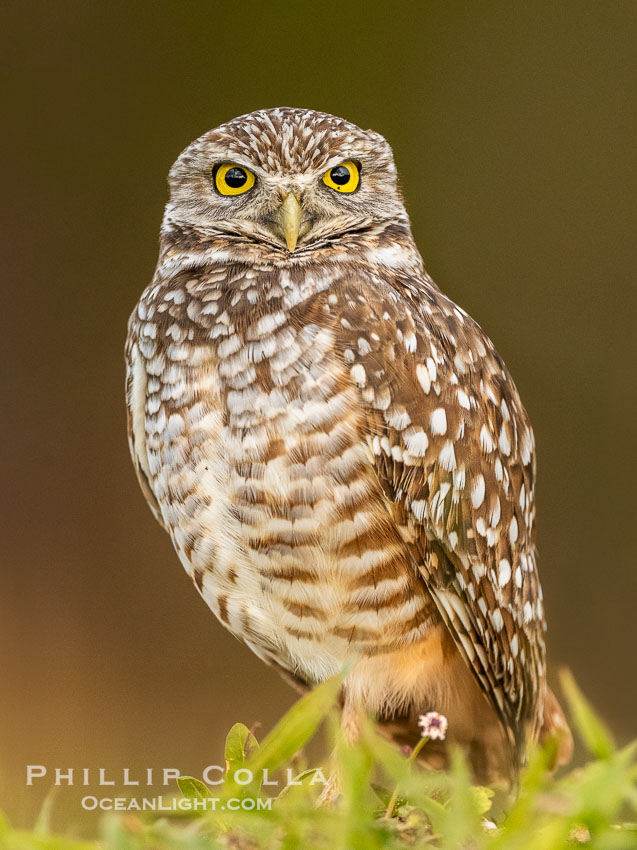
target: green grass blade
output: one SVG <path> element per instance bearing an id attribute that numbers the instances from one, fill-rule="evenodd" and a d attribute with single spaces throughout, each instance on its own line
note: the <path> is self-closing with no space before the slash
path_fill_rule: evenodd
<path id="1" fill-rule="evenodd" d="M 561 684 L 568 701 L 576 728 L 590 752 L 602 759 L 610 758 L 616 749 L 611 733 L 599 718 L 576 684 L 572 674 L 567 670 L 563 670 L 561 674 Z"/>
<path id="2" fill-rule="evenodd" d="M 341 674 L 326 681 L 301 698 L 286 714 L 263 741 L 259 749 L 245 765 L 254 771 L 264 769 L 275 770 L 292 757 L 312 736 L 335 703 L 343 678 Z"/>

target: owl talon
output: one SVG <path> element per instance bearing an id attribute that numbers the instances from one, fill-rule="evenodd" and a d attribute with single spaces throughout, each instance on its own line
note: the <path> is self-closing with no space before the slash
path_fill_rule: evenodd
<path id="1" fill-rule="evenodd" d="M 316 803 L 316 808 L 326 808 L 333 807 L 338 801 L 342 793 L 342 787 L 340 775 L 336 770 L 330 774 Z"/>

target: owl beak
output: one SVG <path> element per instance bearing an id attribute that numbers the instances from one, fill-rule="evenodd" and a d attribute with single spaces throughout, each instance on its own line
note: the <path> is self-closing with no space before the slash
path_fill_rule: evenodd
<path id="1" fill-rule="evenodd" d="M 283 198 L 283 202 L 279 210 L 278 216 L 280 225 L 287 245 L 288 250 L 290 253 L 294 252 L 297 244 L 303 211 L 297 199 L 294 194 L 290 193 Z"/>

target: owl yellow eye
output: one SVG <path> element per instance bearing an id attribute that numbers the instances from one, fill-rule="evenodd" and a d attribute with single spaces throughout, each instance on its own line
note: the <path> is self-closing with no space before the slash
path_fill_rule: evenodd
<path id="1" fill-rule="evenodd" d="M 340 193 L 351 193 L 355 191 L 359 184 L 360 176 L 358 166 L 352 161 L 346 161 L 334 167 L 324 174 L 323 181 L 327 186 Z"/>
<path id="2" fill-rule="evenodd" d="M 233 163 L 222 163 L 216 170 L 214 175 L 216 188 L 219 193 L 226 196 L 237 195 L 243 194 L 252 188 L 255 182 L 254 174 L 244 167 Z"/>

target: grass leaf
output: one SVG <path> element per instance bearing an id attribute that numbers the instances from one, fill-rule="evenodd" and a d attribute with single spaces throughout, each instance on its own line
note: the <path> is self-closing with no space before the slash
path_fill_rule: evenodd
<path id="1" fill-rule="evenodd" d="M 205 799 L 213 796 L 209 788 L 202 781 L 190 776 L 181 776 L 176 780 L 183 797 L 191 799 Z"/>
<path id="2" fill-rule="evenodd" d="M 265 769 L 273 771 L 291 758 L 312 736 L 335 703 L 343 679 L 342 674 L 331 678 L 314 689 L 297 701 L 263 741 L 258 751 L 253 754 L 245 765 L 255 772 Z"/>
<path id="3" fill-rule="evenodd" d="M 596 756 L 602 759 L 611 757 L 615 750 L 615 745 L 611 734 L 597 715 L 576 684 L 572 674 L 567 670 L 562 670 L 561 675 L 561 684 L 568 700 L 575 725 L 588 749 Z"/>
<path id="4" fill-rule="evenodd" d="M 225 751 L 225 759 L 229 770 L 231 765 L 236 766 L 242 765 L 248 757 L 255 754 L 259 748 L 258 742 L 248 727 L 241 723 L 236 723 L 231 728 L 226 738 Z"/>

